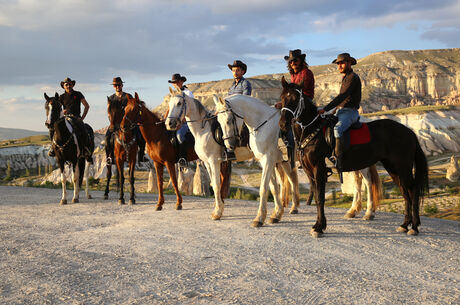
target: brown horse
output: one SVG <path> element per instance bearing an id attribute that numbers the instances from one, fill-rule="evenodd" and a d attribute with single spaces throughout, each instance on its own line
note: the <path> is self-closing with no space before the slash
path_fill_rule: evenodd
<path id="1" fill-rule="evenodd" d="M 179 191 L 177 183 L 177 177 L 174 164 L 178 161 L 176 147 L 171 143 L 169 135 L 164 123 L 157 115 L 152 112 L 140 101 L 137 92 L 134 99 L 129 98 L 128 103 L 125 109 L 125 115 L 121 124 L 123 129 L 129 129 L 139 124 L 141 132 L 147 143 L 147 151 L 154 164 L 156 171 L 159 195 L 156 210 L 161 210 L 164 203 L 163 186 L 163 173 L 165 165 L 169 173 L 176 195 L 177 200 L 176 205 L 177 210 L 182 209 L 182 197 Z M 187 159 L 189 162 L 198 158 L 192 146 L 190 147 L 187 151 Z"/>
<path id="2" fill-rule="evenodd" d="M 419 204 L 428 188 L 428 168 L 427 161 L 414 132 L 400 123 L 386 119 L 367 122 L 371 137 L 370 143 L 353 145 L 343 152 L 343 171 L 353 171 L 368 167 L 380 161 L 395 182 L 400 188 L 405 201 L 405 216 L 404 221 L 396 231 L 401 232 L 406 232 L 411 235 L 416 235 L 420 224 L 419 209 Z M 299 145 L 302 165 L 312 184 L 317 205 L 317 220 L 311 232 L 314 237 L 318 237 L 326 227 L 326 220 L 324 212 L 325 188 L 327 177 L 327 171 L 324 158 L 331 156 L 332 150 L 326 142 L 322 129 L 324 123 L 318 115 L 316 106 L 312 102 L 307 102 L 302 93 L 301 87 L 293 83 L 289 84 L 282 77 L 282 84 L 283 90 L 281 94 L 283 109 L 280 120 L 280 128 L 285 131 L 292 127 L 296 141 Z M 410 224 L 412 226 L 411 230 L 407 229 Z"/>

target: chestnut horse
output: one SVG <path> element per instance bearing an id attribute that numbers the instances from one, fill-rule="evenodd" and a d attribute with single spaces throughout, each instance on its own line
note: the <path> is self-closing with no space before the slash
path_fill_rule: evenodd
<path id="1" fill-rule="evenodd" d="M 169 134 L 164 123 L 157 115 L 152 112 L 140 101 L 137 92 L 134 99 L 129 99 L 125 111 L 125 115 L 121 124 L 123 129 L 129 129 L 138 124 L 142 135 L 146 141 L 147 145 L 147 151 L 154 164 L 156 171 L 159 195 L 156 210 L 161 210 L 164 202 L 163 185 L 163 172 L 165 165 L 169 173 L 176 195 L 177 200 L 176 205 L 177 210 L 182 209 L 182 197 L 179 191 L 177 183 L 177 177 L 175 169 L 175 164 L 178 160 L 176 147 L 171 143 Z M 187 159 L 189 162 L 198 158 L 192 146 L 190 147 L 187 151 Z M 227 177 L 230 172 L 224 172 L 221 173 Z"/>
<path id="2" fill-rule="evenodd" d="M 420 202 L 428 188 L 428 168 L 427 161 L 414 132 L 404 125 L 389 119 L 383 119 L 367 123 L 371 136 L 370 143 L 354 145 L 343 152 L 343 171 L 354 171 L 368 167 L 380 161 L 395 182 L 400 188 L 405 201 L 405 215 L 404 222 L 398 227 L 397 232 L 406 232 L 411 235 L 417 235 L 420 223 L 419 210 Z M 283 89 L 281 96 L 283 108 L 279 124 L 281 129 L 285 131 L 292 127 L 296 139 L 302 144 L 303 148 L 299 148 L 302 156 L 301 162 L 306 173 L 312 182 L 312 186 L 317 204 L 317 220 L 311 231 L 312 237 L 319 237 L 326 228 L 326 218 L 324 212 L 325 188 L 327 177 L 325 158 L 331 155 L 332 150 L 327 144 L 322 129 L 323 123 L 318 114 L 316 105 L 304 98 L 301 87 L 293 83 L 288 84 L 283 77 L 281 82 Z M 408 225 L 412 226 L 409 231 Z"/>

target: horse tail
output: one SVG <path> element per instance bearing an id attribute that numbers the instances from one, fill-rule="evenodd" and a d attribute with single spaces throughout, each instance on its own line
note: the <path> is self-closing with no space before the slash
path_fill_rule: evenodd
<path id="1" fill-rule="evenodd" d="M 231 161 L 224 161 L 226 162 L 221 162 L 220 168 L 221 186 L 221 199 L 224 200 L 224 198 L 228 198 L 230 194 L 230 185 L 231 179 L 232 165 Z"/>
<path id="2" fill-rule="evenodd" d="M 425 193 L 429 193 L 428 167 L 427 159 L 417 139 L 416 141 L 416 147 L 414 163 L 415 169 L 415 200 L 414 204 L 419 204 L 421 200 L 423 205 L 423 200 Z"/>
<path id="3" fill-rule="evenodd" d="M 291 186 L 289 180 L 288 174 L 286 173 L 284 168 L 280 164 L 276 164 L 277 174 L 279 175 L 278 177 L 281 189 L 280 189 L 282 196 L 280 199 L 282 204 L 285 209 L 289 206 L 289 202 L 291 201 L 291 197 L 297 195 L 291 193 Z"/>
<path id="4" fill-rule="evenodd" d="M 371 166 L 370 165 L 369 169 L 371 177 L 371 188 L 373 199 L 373 205 L 374 211 L 376 210 L 379 205 L 380 201 L 382 197 L 382 183 L 379 177 L 376 166 L 375 164 Z"/>

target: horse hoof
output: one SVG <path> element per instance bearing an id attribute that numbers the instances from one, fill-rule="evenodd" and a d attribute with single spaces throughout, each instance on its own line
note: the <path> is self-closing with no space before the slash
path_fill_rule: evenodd
<path id="1" fill-rule="evenodd" d="M 396 231 L 401 233 L 405 233 L 409 231 L 408 230 L 406 227 L 401 226 L 397 228 Z"/>
<path id="2" fill-rule="evenodd" d="M 136 203 L 134 199 L 130 199 L 129 201 L 129 205 L 134 205 Z"/>
<path id="3" fill-rule="evenodd" d="M 119 205 L 121 205 L 125 204 L 125 200 L 123 199 L 119 199 L 118 202 Z"/>
<path id="4" fill-rule="evenodd" d="M 79 199 L 74 198 L 73 200 L 72 198 L 72 203 L 79 203 Z"/>
<path id="5" fill-rule="evenodd" d="M 213 220 L 220 220 L 221 218 L 221 216 L 216 214 L 212 213 L 211 218 Z"/>
<path id="6" fill-rule="evenodd" d="M 293 214 L 298 214 L 299 213 L 297 209 L 293 209 L 295 210 L 290 210 L 290 212 L 288 213 Z"/>
<path id="7" fill-rule="evenodd" d="M 176 205 L 176 208 L 174 209 L 178 210 L 182 210 L 182 205 Z"/>
<path id="8" fill-rule="evenodd" d="M 90 195 L 87 195 L 87 199 L 92 199 L 94 198 Z"/>
<path id="9" fill-rule="evenodd" d="M 313 238 L 319 238 L 321 237 L 323 233 L 322 232 L 318 232 L 314 229 L 311 229 L 310 233 Z"/>
<path id="10" fill-rule="evenodd" d="M 253 227 L 261 227 L 263 226 L 263 222 L 255 221 L 253 221 L 251 225 Z"/>
<path id="11" fill-rule="evenodd" d="M 372 214 L 365 214 L 363 217 L 364 220 L 372 220 L 376 217 Z"/>
<path id="12" fill-rule="evenodd" d="M 355 213 L 351 213 L 347 212 L 344 216 L 345 219 L 348 219 L 355 218 Z"/>
<path id="13" fill-rule="evenodd" d="M 62 199 L 60 202 L 60 205 L 66 205 L 67 204 L 67 200 L 66 199 Z"/>
<path id="14" fill-rule="evenodd" d="M 413 229 L 411 229 L 406 233 L 409 235 L 415 236 L 419 234 L 419 232 Z"/>
<path id="15" fill-rule="evenodd" d="M 280 221 L 280 220 L 276 218 L 271 218 L 271 216 L 268 220 L 268 223 L 272 224 L 277 223 L 281 222 Z"/>
<path id="16" fill-rule="evenodd" d="M 156 205 L 155 208 L 156 211 L 161 211 L 162 210 L 162 206 L 160 205 Z"/>
<path id="17" fill-rule="evenodd" d="M 104 200 L 108 200 L 109 196 L 108 195 L 104 195 Z"/>

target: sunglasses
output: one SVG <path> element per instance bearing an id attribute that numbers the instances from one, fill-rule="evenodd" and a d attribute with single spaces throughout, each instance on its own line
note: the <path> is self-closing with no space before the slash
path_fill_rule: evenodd
<path id="1" fill-rule="evenodd" d="M 290 60 L 289 63 L 290 64 L 294 63 L 298 63 L 300 61 L 297 59 L 292 59 L 294 60 Z"/>
<path id="2" fill-rule="evenodd" d="M 115 84 L 112 86 L 117 87 L 121 87 L 124 85 L 120 84 Z"/>

